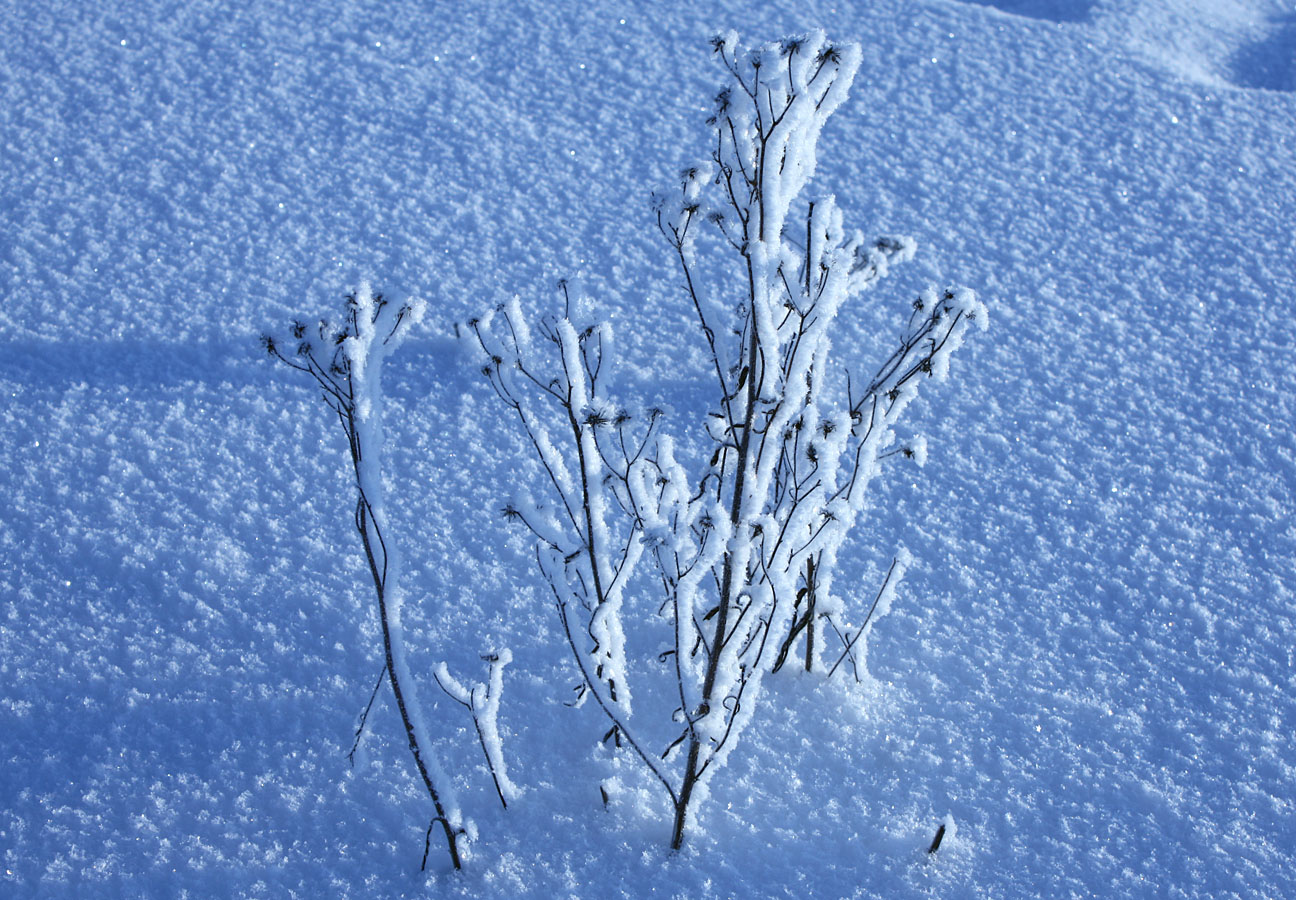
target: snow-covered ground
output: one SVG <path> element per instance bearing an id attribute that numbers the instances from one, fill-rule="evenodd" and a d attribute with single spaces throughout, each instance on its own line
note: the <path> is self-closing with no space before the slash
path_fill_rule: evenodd
<path id="1" fill-rule="evenodd" d="M 0 891 L 5 897 L 1201 897 L 1284 897 L 1296 883 L 1289 838 L 1296 799 L 1296 438 L 1296 6 L 1289 0 L 891 0 L 686 3 L 71 2 L 16 0 L 0 9 Z M 631 761 L 596 746 L 606 727 L 594 706 L 565 707 L 575 676 L 525 542 L 499 517 L 525 453 L 454 325 L 518 293 L 529 310 L 552 308 L 556 279 L 569 276 L 617 325 L 623 395 L 665 400 L 683 417 L 701 412 L 704 375 L 677 274 L 648 209 L 648 195 L 705 152 L 702 122 L 720 76 L 705 39 L 729 26 L 756 43 L 816 27 L 864 46 L 853 94 L 824 131 L 817 180 L 867 232 L 913 234 L 919 256 L 876 290 L 838 337 L 837 349 L 866 368 L 922 286 L 954 281 L 977 289 L 994 323 L 955 358 L 951 382 L 930 387 L 906 423 L 931 440 L 927 467 L 892 467 L 843 558 L 837 589 L 869 597 L 898 545 L 917 556 L 892 613 L 872 632 L 869 684 L 780 674 L 681 853 L 669 854 L 667 804 Z M 381 666 L 377 622 L 351 518 L 344 443 L 314 391 L 265 359 L 256 337 L 300 315 L 330 314 L 363 277 L 393 295 L 425 298 L 429 315 L 387 366 L 389 513 L 406 560 L 406 634 L 440 752 L 480 833 L 465 871 L 454 875 L 434 843 L 429 873 L 417 871 L 429 812 L 390 702 L 378 704 L 358 767 L 347 765 L 354 725 Z M 511 647 L 500 718 L 511 775 L 526 793 L 501 812 L 467 715 L 430 683 L 435 662 L 480 679 L 479 650 Z M 947 814 L 958 826 L 933 858 L 924 849 Z"/>

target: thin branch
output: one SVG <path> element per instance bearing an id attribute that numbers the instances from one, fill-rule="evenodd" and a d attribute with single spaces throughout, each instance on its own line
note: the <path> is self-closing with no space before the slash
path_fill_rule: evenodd
<path id="1" fill-rule="evenodd" d="M 840 664 L 852 651 L 855 644 L 866 631 L 869 623 L 886 589 L 889 584 L 898 562 L 897 558 L 893 560 L 864 621 L 860 626 L 854 638 L 850 639 L 841 655 L 827 673 L 827 678 L 831 678 Z M 854 659 L 852 654 L 852 663 Z"/>
<path id="2" fill-rule="evenodd" d="M 358 750 L 368 717 L 380 689 L 387 676 L 387 670 L 384 666 L 381 670 L 355 731 L 355 739 L 347 755 L 350 765 L 354 767 L 356 754 Z"/>
<path id="3" fill-rule="evenodd" d="M 577 647 L 571 630 L 565 605 L 552 583 L 551 588 L 555 596 L 556 605 L 573 658 L 577 665 L 585 685 L 607 717 L 625 738 L 627 742 L 667 791 L 673 803 L 678 803 L 676 791 L 665 775 L 645 752 L 623 722 L 603 699 L 587 669 L 582 654 Z"/>

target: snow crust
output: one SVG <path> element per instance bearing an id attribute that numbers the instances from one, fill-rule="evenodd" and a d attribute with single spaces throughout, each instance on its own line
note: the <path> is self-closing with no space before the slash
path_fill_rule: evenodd
<path id="1" fill-rule="evenodd" d="M 464 4 L 453 12 L 412 1 L 130 3 L 12 3 L 0 10 L 0 881 L 3 897 L 638 897 L 1282 897 L 1296 881 L 1288 834 L 1296 799 L 1296 530 L 1296 330 L 1290 310 L 1296 291 L 1296 69 L 1292 4 L 1275 0 L 938 0 L 684 4 Z M 510 297 L 529 316 L 551 306 L 561 276 L 612 312 L 624 395 L 663 397 L 679 416 L 695 415 L 707 369 L 647 199 L 699 155 L 715 72 L 705 39 L 731 25 L 752 43 L 819 28 L 863 47 L 853 91 L 819 141 L 817 177 L 865 232 L 912 234 L 923 251 L 875 287 L 833 340 L 834 354 L 866 371 L 926 283 L 970 284 L 996 317 L 908 413 L 927 465 L 889 455 L 832 590 L 871 601 L 899 545 L 915 559 L 869 638 L 868 679 L 767 676 L 764 701 L 787 711 L 746 734 L 681 854 L 669 855 L 667 809 L 635 765 L 602 744 L 598 710 L 572 707 L 560 625 L 532 578 L 533 558 L 497 513 L 538 479 L 455 335 L 455 323 Z M 346 450 L 316 398 L 260 358 L 256 335 L 301 313 L 304 297 L 326 315 L 363 275 L 380 291 L 427 298 L 425 323 L 384 366 L 385 454 L 403 489 L 388 492 L 386 514 L 402 545 L 406 669 L 420 687 L 425 731 L 479 833 L 465 872 L 418 871 L 426 811 L 392 709 L 375 706 L 362 768 L 346 764 L 355 722 L 378 673 L 367 581 L 352 532 Z M 500 810 L 471 718 L 434 684 L 436 662 L 466 679 L 487 645 L 513 650 L 494 725 L 517 800 Z M 679 701 L 640 692 L 637 711 Z M 925 853 L 942 821 L 948 829 L 938 854 Z"/>

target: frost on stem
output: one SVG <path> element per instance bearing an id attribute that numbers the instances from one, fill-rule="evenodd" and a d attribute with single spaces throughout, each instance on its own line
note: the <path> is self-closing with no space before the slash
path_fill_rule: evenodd
<path id="1" fill-rule="evenodd" d="M 523 791 L 508 776 L 498 724 L 498 712 L 503 689 L 503 668 L 513 661 L 511 651 L 506 649 L 495 653 L 485 654 L 481 658 L 489 664 L 488 682 L 467 687 L 451 676 L 446 662 L 439 663 L 434 671 L 435 678 L 445 694 L 470 711 L 491 776 L 502 806 L 507 809 L 509 800 L 518 798 Z"/>
<path id="2" fill-rule="evenodd" d="M 966 288 L 927 291 L 914 301 L 887 357 L 867 379 L 840 378 L 829 362 L 836 319 L 843 307 L 915 253 L 908 238 L 869 239 L 846 229 L 834 196 L 802 197 L 816 169 L 818 139 L 825 121 L 844 101 L 861 59 L 857 45 L 830 43 L 820 31 L 746 50 L 732 33 L 714 39 L 713 50 L 727 77 L 708 120 L 708 159 L 681 171 L 676 193 L 653 198 L 657 223 L 682 274 L 682 286 L 707 354 L 712 398 L 698 437 L 706 455 L 694 462 L 681 461 L 656 412 L 633 417 L 607 395 L 606 325 L 575 323 L 568 313 L 542 322 L 535 341 L 517 300 L 474 322 L 491 386 L 519 420 L 547 477 L 550 501 L 516 500 L 505 512 L 536 537 L 538 566 L 549 585 L 581 680 L 582 697 L 593 697 L 613 723 L 610 734 L 624 740 L 663 785 L 674 806 L 673 848 L 681 845 L 691 810 L 755 716 L 765 675 L 796 654 L 806 670 L 833 672 L 847 659 L 858 678 L 869 631 L 889 605 L 909 559 L 898 556 L 875 600 L 856 627 L 832 583 L 840 548 L 863 510 L 867 484 L 891 455 L 926 460 L 924 441 L 895 447 L 894 427 L 926 377 L 943 378 L 970 325 L 987 321 L 980 301 Z M 671 644 L 659 655 L 670 671 L 677 704 L 663 751 L 632 723 L 621 599 L 632 584 L 670 624 Z M 824 661 L 824 625 L 838 636 L 840 656 L 830 668 Z M 713 283 L 718 271 L 729 271 L 736 281 Z M 699 264 L 704 255 L 730 264 Z"/>
<path id="3" fill-rule="evenodd" d="M 384 675 L 391 688 L 416 770 L 433 804 L 434 814 L 429 830 L 441 826 L 454 869 L 461 868 L 460 838 L 466 833 L 462 816 L 450 790 L 450 782 L 431 749 L 432 745 L 417 696 L 417 687 L 407 665 L 403 635 L 399 553 L 391 537 L 385 510 L 381 474 L 383 439 L 381 371 L 385 358 L 395 350 L 426 311 L 422 300 L 397 306 L 365 286 L 347 297 L 342 323 L 336 326 L 323 319 L 315 326 L 296 321 L 290 330 L 291 341 L 265 336 L 262 344 L 271 356 L 311 378 L 321 390 L 324 402 L 345 432 L 357 498 L 352 521 L 360 537 L 375 592 L 383 640 Z"/>
<path id="4" fill-rule="evenodd" d="M 653 425 L 636 452 L 626 443 L 629 414 L 602 395 L 603 348 L 611 333 L 607 325 L 579 327 L 567 315 L 540 323 L 538 330 L 543 346 L 537 348 L 516 299 L 471 325 L 490 361 L 483 371 L 498 395 L 516 415 L 544 471 L 554 499 L 545 506 L 520 496 L 504 510 L 506 515 L 531 531 L 537 539 L 536 558 L 559 607 L 579 616 L 588 646 L 581 651 L 605 700 L 628 717 L 632 700 L 625 676 L 624 636 L 620 615 L 625 588 L 641 556 L 642 544 L 633 539 L 622 508 L 629 470 L 647 445 Z M 546 375 L 545 345 L 552 350 L 555 372 Z M 563 285 L 568 312 L 572 303 Z"/>

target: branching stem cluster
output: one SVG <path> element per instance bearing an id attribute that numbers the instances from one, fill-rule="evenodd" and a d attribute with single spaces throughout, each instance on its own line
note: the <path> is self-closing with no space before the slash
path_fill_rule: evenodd
<path id="1" fill-rule="evenodd" d="M 706 463 L 690 471 L 678 461 L 658 408 L 636 416 L 608 398 L 606 360 L 612 332 L 606 322 L 577 326 L 567 285 L 562 316 L 540 320 L 535 337 L 517 299 L 470 323 L 488 361 L 482 370 L 504 405 L 515 414 L 546 477 L 548 500 L 520 494 L 504 511 L 536 537 L 536 559 L 549 586 L 580 678 L 580 699 L 592 697 L 613 724 L 609 735 L 628 746 L 666 790 L 674 810 L 671 847 L 680 847 L 694 806 L 752 718 L 765 673 L 784 665 L 798 640 L 804 640 L 804 669 L 834 672 L 847 657 L 858 675 L 865 636 L 903 575 L 904 553 L 893 563 L 878 597 L 853 636 L 832 584 L 838 550 L 862 509 L 865 489 L 883 459 L 910 448 L 893 446 L 895 424 L 925 376 L 943 376 L 969 325 L 984 313 L 970 290 L 927 291 L 915 301 L 895 348 L 864 384 L 829 369 L 831 336 L 841 307 L 914 253 L 912 240 L 846 234 L 834 197 L 798 200 L 815 169 L 817 140 L 823 123 L 842 103 L 860 63 L 858 47 L 832 44 L 817 33 L 744 51 L 731 33 L 713 43 L 728 83 L 715 99 L 709 161 L 682 171 L 678 195 L 656 198 L 657 225 L 673 250 L 716 384 L 702 441 L 711 445 Z M 678 730 L 658 753 L 633 720 L 621 604 L 629 584 L 654 592 L 673 637 L 660 659 L 671 664 Z M 843 646 L 831 667 L 820 660 L 825 642 L 815 636 L 820 623 L 828 623 Z M 718 266 L 698 263 L 702 246 L 718 250 L 729 280 L 710 285 Z M 718 299 L 739 295 L 737 308 Z"/>

